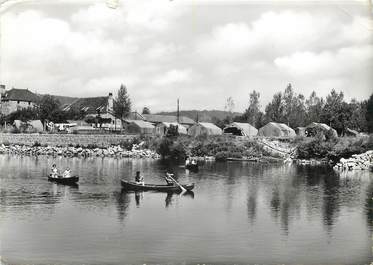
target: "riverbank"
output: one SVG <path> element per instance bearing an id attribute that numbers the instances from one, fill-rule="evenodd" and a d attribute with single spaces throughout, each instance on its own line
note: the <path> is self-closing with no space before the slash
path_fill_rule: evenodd
<path id="1" fill-rule="evenodd" d="M 105 148 L 97 148 L 75 147 L 66 147 L 44 146 L 11 145 L 7 145 L 2 144 L 0 147 L 0 154 L 11 154 L 31 156 L 35 156 L 44 155 L 53 156 L 76 157 L 105 157 L 128 158 L 146 158 L 157 159 L 161 157 L 155 152 L 151 150 L 147 149 L 142 149 L 137 145 L 133 145 L 132 149 L 130 150 L 123 149 L 121 146 L 112 146 Z"/>

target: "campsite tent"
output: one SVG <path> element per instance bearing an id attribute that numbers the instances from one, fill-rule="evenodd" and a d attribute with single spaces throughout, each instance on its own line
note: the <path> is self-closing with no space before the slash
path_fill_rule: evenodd
<path id="1" fill-rule="evenodd" d="M 200 122 L 191 126 L 188 131 L 188 135 L 190 135 L 194 137 L 205 134 L 208 135 L 221 135 L 222 133 L 222 129 L 211 123 L 204 122 Z"/>
<path id="2" fill-rule="evenodd" d="M 269 122 L 269 123 L 259 129 L 258 134 L 259 136 L 274 137 L 292 137 L 296 136 L 295 132 L 293 129 L 286 125 L 282 123 Z"/>
<path id="3" fill-rule="evenodd" d="M 148 134 L 154 134 L 155 130 L 155 127 L 150 123 L 145 121 L 139 120 L 131 120 L 127 126 L 127 130 L 129 133 Z"/>
<path id="4" fill-rule="evenodd" d="M 230 134 L 238 136 L 256 136 L 258 132 L 258 130 L 254 127 L 248 123 L 244 123 L 234 122 L 224 128 L 224 130 L 223 130 L 225 134 Z"/>
<path id="5" fill-rule="evenodd" d="M 319 123 L 313 122 L 307 126 L 306 129 L 306 135 L 310 137 L 310 136 L 314 136 L 319 132 L 323 133 L 325 135 L 330 129 L 332 133 L 336 138 L 338 136 L 337 131 L 329 126 L 323 123 Z"/>
<path id="6" fill-rule="evenodd" d="M 155 127 L 155 133 L 158 135 L 166 135 L 168 130 L 171 126 L 177 126 L 179 135 L 180 134 L 187 134 L 187 129 L 182 125 L 177 123 L 173 123 L 164 122 L 157 124 Z"/>
<path id="7" fill-rule="evenodd" d="M 38 132 L 42 132 L 43 130 L 43 125 L 41 121 L 39 120 L 31 120 L 27 122 L 30 127 L 31 127 Z"/>

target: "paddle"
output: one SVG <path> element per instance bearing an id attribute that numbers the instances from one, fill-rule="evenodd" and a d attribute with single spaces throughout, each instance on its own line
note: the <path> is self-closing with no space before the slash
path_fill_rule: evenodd
<path id="1" fill-rule="evenodd" d="M 183 192 L 184 192 L 188 191 L 180 184 L 172 177 L 171 178 L 171 174 L 168 174 L 168 177 L 176 184 L 180 187 Z"/>

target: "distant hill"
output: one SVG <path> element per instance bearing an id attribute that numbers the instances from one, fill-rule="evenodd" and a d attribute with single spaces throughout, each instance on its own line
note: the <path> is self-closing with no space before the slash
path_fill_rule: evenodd
<path id="1" fill-rule="evenodd" d="M 61 104 L 61 106 L 68 104 L 70 104 L 79 98 L 71 97 L 63 96 L 59 96 L 53 95 L 54 98 L 58 99 Z"/>
<path id="2" fill-rule="evenodd" d="M 227 111 L 215 110 L 182 110 L 184 111 L 180 111 L 180 116 L 185 116 L 190 118 L 194 120 L 196 120 L 198 115 L 198 120 L 204 122 L 212 122 L 213 118 L 222 120 L 223 119 L 227 117 L 229 113 Z M 177 115 L 176 111 L 172 112 L 161 112 L 155 114 L 168 115 Z M 241 113 L 235 112 L 234 111 L 233 116 L 238 116 L 243 114 Z"/>

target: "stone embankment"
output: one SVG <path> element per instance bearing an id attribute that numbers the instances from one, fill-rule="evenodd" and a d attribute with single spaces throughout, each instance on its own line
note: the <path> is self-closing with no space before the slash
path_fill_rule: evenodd
<path id="1" fill-rule="evenodd" d="M 129 135 L 111 134 L 107 135 L 103 134 L 102 135 L 66 134 L 28 134 L 22 133 L 18 134 L 6 133 L 0 133 L 0 144 L 2 143 L 6 145 L 26 145 L 31 146 L 37 143 L 43 146 L 57 146 L 66 147 L 70 145 L 76 146 L 78 145 L 82 146 L 95 145 L 101 147 L 107 147 L 113 145 L 118 145 L 125 141 L 129 141 L 138 136 L 139 135 Z"/>
<path id="2" fill-rule="evenodd" d="M 352 157 L 348 159 L 341 158 L 339 163 L 338 163 L 333 167 L 334 169 L 339 171 L 348 170 L 368 170 L 373 168 L 373 150 L 370 150 L 362 154 L 358 154 L 352 155 Z"/>
<path id="3" fill-rule="evenodd" d="M 53 156 L 76 157 L 104 157 L 127 158 L 147 158 L 158 159 L 160 156 L 153 151 L 145 149 L 141 149 L 140 145 L 133 145 L 132 150 L 126 150 L 118 146 L 113 146 L 105 148 L 97 148 L 89 149 L 91 148 L 73 147 L 37 146 L 17 145 L 11 145 L 7 146 L 3 144 L 0 147 L 0 154 L 12 154 L 33 156 L 46 155 Z"/>

